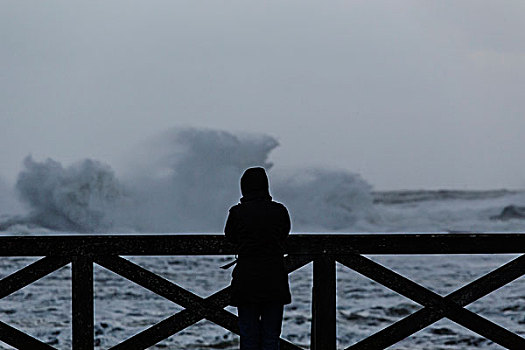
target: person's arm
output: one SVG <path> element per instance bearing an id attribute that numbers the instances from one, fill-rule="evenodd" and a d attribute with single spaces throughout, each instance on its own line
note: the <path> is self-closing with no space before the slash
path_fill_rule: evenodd
<path id="1" fill-rule="evenodd" d="M 230 208 L 228 217 L 225 225 L 224 232 L 227 240 L 233 243 L 237 243 L 238 238 L 237 235 L 237 228 L 236 230 L 237 223 L 236 214 L 233 206 L 232 208 Z"/>
<path id="2" fill-rule="evenodd" d="M 291 220 L 288 211 L 284 205 L 283 206 L 283 213 L 282 224 L 283 228 L 282 233 L 283 231 L 283 236 L 281 237 L 283 240 L 287 238 L 289 235 L 291 228 Z"/>

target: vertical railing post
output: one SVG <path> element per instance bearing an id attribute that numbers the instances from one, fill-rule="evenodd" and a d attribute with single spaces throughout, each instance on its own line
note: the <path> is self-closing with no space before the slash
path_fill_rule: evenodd
<path id="1" fill-rule="evenodd" d="M 323 255 L 314 259 L 313 264 L 313 279 L 312 302 L 311 344 L 311 350 L 336 350 L 336 277 L 335 260 L 328 255 Z"/>
<path id="2" fill-rule="evenodd" d="M 90 257 L 77 256 L 72 258 L 72 328 L 73 350 L 93 350 L 94 346 L 94 314 L 93 291 L 93 262 Z"/>

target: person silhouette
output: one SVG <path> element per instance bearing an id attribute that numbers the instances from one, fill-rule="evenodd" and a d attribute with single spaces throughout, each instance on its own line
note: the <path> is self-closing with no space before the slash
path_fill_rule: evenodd
<path id="1" fill-rule="evenodd" d="M 288 280 L 288 275 L 284 266 L 284 243 L 289 234 L 291 227 L 290 217 L 286 208 L 283 204 L 273 201 L 270 195 L 268 179 L 264 169 L 260 167 L 246 169 L 241 178 L 240 184 L 242 196 L 240 203 L 230 208 L 224 231 L 227 240 L 235 244 L 237 248 L 237 263 L 232 273 L 231 290 L 231 305 L 237 306 L 240 335 L 240 350 L 279 350 L 279 341 L 282 327 L 283 305 L 291 303 L 291 297 Z"/>

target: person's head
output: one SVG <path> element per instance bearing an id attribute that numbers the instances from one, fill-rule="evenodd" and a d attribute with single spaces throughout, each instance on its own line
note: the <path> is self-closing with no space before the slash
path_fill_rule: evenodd
<path id="1" fill-rule="evenodd" d="M 249 168 L 243 173 L 240 183 L 241 188 L 241 192 L 243 196 L 249 195 L 254 193 L 258 193 L 269 194 L 269 184 L 267 176 L 264 168 L 260 167 L 255 167 Z"/>

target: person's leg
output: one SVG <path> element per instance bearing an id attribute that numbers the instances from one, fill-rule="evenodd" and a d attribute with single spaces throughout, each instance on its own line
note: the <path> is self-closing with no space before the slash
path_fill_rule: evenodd
<path id="1" fill-rule="evenodd" d="M 243 305 L 238 305 L 238 321 L 240 333 L 240 350 L 260 350 L 260 340 L 261 336 L 260 325 L 260 307 L 255 304 L 247 304 Z"/>
<path id="2" fill-rule="evenodd" d="M 279 304 L 266 304 L 262 306 L 261 315 L 261 334 L 262 350 L 279 350 L 279 340 L 281 332 L 282 325 L 283 311 L 283 305 Z"/>

